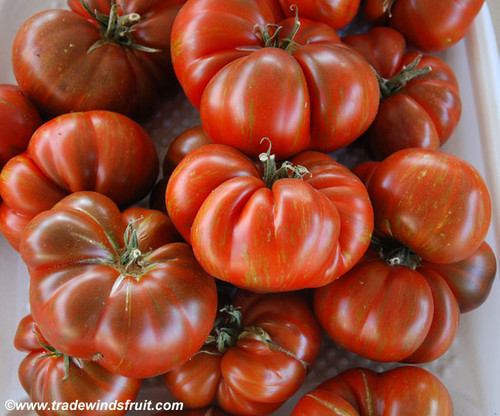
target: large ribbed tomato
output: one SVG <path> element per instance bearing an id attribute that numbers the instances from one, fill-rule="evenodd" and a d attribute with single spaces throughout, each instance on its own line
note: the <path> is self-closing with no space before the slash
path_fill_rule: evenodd
<path id="1" fill-rule="evenodd" d="M 303 152 L 276 170 L 273 155 L 266 153 L 260 155 L 266 166 L 262 175 L 251 160 L 233 148 L 218 144 L 200 147 L 185 157 L 174 171 L 167 185 L 166 204 L 171 219 L 183 237 L 190 242 L 201 265 L 212 275 L 240 287 L 260 291 L 286 291 L 325 285 L 350 269 L 365 252 L 369 244 L 373 225 L 373 213 L 366 190 L 356 176 L 325 154 L 312 151 Z"/>
<path id="2" fill-rule="evenodd" d="M 46 116 L 51 117 L 72 111 L 84 111 L 97 109 L 114 111 L 134 117 L 143 117 L 149 115 L 158 102 L 162 92 L 174 83 L 170 54 L 170 31 L 176 15 L 185 0 L 84 0 L 67 0 L 72 10 L 55 9 L 43 11 L 29 18 L 17 31 L 12 50 L 12 61 L 14 73 L 20 87 Z"/>
<path id="3" fill-rule="evenodd" d="M 202 125 L 212 142 L 234 146 L 249 155 L 257 156 L 267 146 L 261 143 L 262 137 L 269 137 L 273 143 L 273 149 L 278 159 L 294 155 L 307 148 L 328 152 L 344 147 L 362 134 L 372 121 L 378 108 L 379 92 L 375 76 L 366 61 L 349 47 L 340 43 L 337 33 L 326 24 L 304 18 L 285 18 L 278 0 L 221 0 L 216 2 L 207 0 L 191 0 L 181 9 L 172 29 L 172 54 L 174 69 L 187 97 L 200 111 Z"/>
<path id="4" fill-rule="evenodd" d="M 211 335 L 201 351 L 180 367 L 165 375 L 166 385 L 177 400 L 182 401 L 186 407 L 197 408 L 207 406 L 216 398 L 220 406 L 229 413 L 240 415 L 266 415 L 276 410 L 299 389 L 319 353 L 321 341 L 321 332 L 313 313 L 310 302 L 300 293 L 262 294 L 239 291 L 232 303 L 222 308 Z"/>
<path id="5" fill-rule="evenodd" d="M 471 25 L 484 3 L 484 0 L 401 0 L 367 0 L 365 6 L 365 15 L 371 19 L 389 18 L 389 24 L 402 33 L 408 42 L 417 49 L 427 52 L 433 52 L 447 49 L 455 44 L 466 35 Z"/>
<path id="6" fill-rule="evenodd" d="M 18 370 L 20 382 L 33 403 L 38 403 L 42 406 L 48 406 L 44 411 L 41 406 L 36 412 L 40 416 L 107 416 L 123 416 L 127 411 L 126 405 L 133 402 L 137 397 L 141 384 L 141 379 L 124 377 L 120 375 L 111 373 L 92 360 L 80 360 L 64 355 L 52 347 L 44 338 L 31 315 L 27 315 L 20 322 L 14 338 L 14 344 L 17 349 L 27 353 L 26 357 L 21 362 Z M 99 410 L 95 407 L 100 401 L 107 403 L 117 403 L 116 410 L 103 409 Z M 86 409 L 78 410 L 69 407 L 80 404 L 94 406 L 94 410 Z M 60 408 L 51 408 L 58 405 Z"/>
<path id="7" fill-rule="evenodd" d="M 213 326 L 217 307 L 216 281 L 199 266 L 188 244 L 172 242 L 169 236 L 172 230 L 169 218 L 160 212 L 143 209 L 136 213 L 121 213 L 116 205 L 109 198 L 95 192 L 77 192 L 66 197 L 51 209 L 38 215 L 31 221 L 23 234 L 19 251 L 30 272 L 30 288 L 29 293 L 31 313 L 48 342 L 61 353 L 83 359 L 92 359 L 110 371 L 126 376 L 141 378 L 155 376 L 171 370 L 191 357 L 204 343 Z"/>
<path id="8" fill-rule="evenodd" d="M 449 139 L 460 119 L 462 106 L 457 79 L 452 69 L 439 57 L 428 55 L 422 55 L 415 51 L 406 52 L 406 43 L 401 34 L 394 29 L 383 27 L 376 27 L 364 33 L 344 37 L 343 40 L 363 55 L 378 73 L 382 100 L 376 118 L 367 131 L 372 149 L 377 157 L 384 158 L 400 149 L 414 147 L 428 148 L 436 150 Z"/>
<path id="9" fill-rule="evenodd" d="M 106 195 L 123 207 L 141 200 L 151 190 L 158 173 L 158 156 L 152 140 L 145 130 L 130 118 L 116 113 L 105 111 L 89 111 L 62 115 L 42 125 L 33 135 L 26 151 L 11 159 L 2 170 L 0 177 L 0 194 L 4 201 L 0 208 L 0 229 L 13 247 L 18 249 L 19 241 L 22 232 L 29 220 L 39 213 L 50 208 L 63 197 L 73 192 L 87 190 L 96 191 Z"/>
<path id="10" fill-rule="evenodd" d="M 454 412 L 451 397 L 446 387 L 436 376 L 424 369 L 418 367 L 404 366 L 380 373 L 368 369 L 354 368 L 346 371 L 326 381 L 300 399 L 290 416 L 331 416 L 335 415 L 354 416 L 453 416 Z"/>

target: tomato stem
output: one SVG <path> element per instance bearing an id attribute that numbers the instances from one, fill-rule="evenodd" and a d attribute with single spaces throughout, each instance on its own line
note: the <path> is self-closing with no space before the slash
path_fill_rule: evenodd
<path id="1" fill-rule="evenodd" d="M 259 154 L 259 159 L 264 165 L 264 175 L 263 180 L 267 187 L 271 189 L 274 183 L 278 180 L 286 178 L 302 179 L 306 175 L 312 175 L 304 166 L 298 165 L 294 166 L 291 162 L 287 161 L 282 163 L 278 170 L 276 166 L 275 155 L 271 153 L 271 143 L 270 139 L 266 137 L 261 140 L 260 144 L 265 140 L 269 141 L 269 147 L 267 152 Z"/>
<path id="2" fill-rule="evenodd" d="M 142 270 L 144 266 L 143 262 L 145 257 L 149 255 L 152 250 L 150 250 L 146 253 L 142 253 L 139 247 L 139 243 L 136 229 L 134 227 L 134 223 L 143 218 L 140 218 L 130 221 L 125 231 L 124 235 L 125 249 L 123 253 L 120 257 L 120 263 L 123 268 L 125 273 L 132 274 Z"/>
<path id="3" fill-rule="evenodd" d="M 380 258 L 386 262 L 390 266 L 405 266 L 413 270 L 415 270 L 422 265 L 422 258 L 408 247 L 395 239 L 389 238 L 382 238 L 373 237 L 371 243 L 371 248 L 378 252 Z"/>
<path id="4" fill-rule="evenodd" d="M 136 43 L 133 35 L 134 25 L 141 21 L 141 16 L 137 13 L 133 12 L 129 14 L 119 15 L 118 10 L 119 5 L 116 4 L 116 0 L 111 1 L 110 15 L 105 15 L 97 10 L 93 10 L 85 0 L 80 0 L 82 6 L 96 22 L 98 22 L 101 28 L 102 39 L 100 39 L 90 46 L 87 52 L 88 54 L 108 43 L 115 44 L 124 47 L 149 53 L 160 52 L 158 49 L 152 48 L 142 45 Z"/>
<path id="5" fill-rule="evenodd" d="M 290 9 L 295 12 L 295 20 L 294 25 L 291 32 L 289 36 L 285 38 L 280 39 L 280 32 L 283 27 L 276 24 L 269 23 L 263 26 L 259 25 L 255 25 L 255 29 L 259 29 L 264 43 L 265 47 L 274 47 L 282 49 L 291 54 L 300 46 L 294 39 L 301 25 L 298 14 L 298 9 L 297 5 L 291 5 Z M 270 35 L 270 28 L 272 32 Z"/>
<path id="6" fill-rule="evenodd" d="M 410 64 L 406 66 L 397 74 L 390 79 L 386 79 L 382 77 L 374 70 L 378 80 L 380 88 L 382 99 L 387 98 L 397 93 L 410 81 L 414 78 L 432 71 L 432 68 L 429 66 L 417 68 L 421 60 L 423 55 L 419 54 Z"/>

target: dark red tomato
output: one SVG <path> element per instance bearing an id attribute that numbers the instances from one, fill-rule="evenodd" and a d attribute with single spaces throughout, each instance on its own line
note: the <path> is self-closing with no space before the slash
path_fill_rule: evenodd
<path id="1" fill-rule="evenodd" d="M 384 416 L 453 416 L 454 412 L 451 397 L 445 385 L 431 373 L 422 368 L 411 366 L 405 366 L 379 373 L 374 372 L 368 369 L 358 368 L 350 369 L 324 382 L 314 390 L 302 397 L 290 416 L 330 416 L 334 415 L 353 416 L 369 416 L 373 415 Z"/>
<path id="2" fill-rule="evenodd" d="M 33 403 L 41 403 L 51 405 L 55 402 L 60 404 L 87 403 L 91 405 L 101 402 L 111 403 L 115 402 L 124 404 L 136 400 L 141 384 L 141 379 L 129 378 L 111 373 L 92 360 L 79 360 L 62 354 L 53 348 L 44 338 L 32 317 L 28 315 L 21 320 L 14 338 L 14 345 L 18 350 L 27 352 L 27 356 L 23 360 L 19 367 L 19 377 L 22 385 Z M 58 411 L 52 410 L 38 410 L 37 414 L 41 416 L 52 416 L 56 414 L 60 416 L 117 416 L 126 414 L 126 410 L 87 410 L 65 409 L 61 406 Z"/>
<path id="3" fill-rule="evenodd" d="M 232 304 L 222 309 L 213 331 L 204 348 L 187 362 L 165 376 L 166 385 L 177 400 L 182 401 L 186 407 L 203 407 L 209 405 L 215 397 L 222 408 L 231 414 L 246 415 L 266 415 L 277 409 L 298 390 L 319 353 L 321 341 L 321 332 L 308 301 L 300 293 L 278 294 L 259 294 L 239 291 Z"/>
<path id="4" fill-rule="evenodd" d="M 85 3 L 92 14 L 92 18 L 79 0 L 67 0 L 72 10 L 47 10 L 33 16 L 23 23 L 16 35 L 13 45 L 12 56 L 13 71 L 19 85 L 45 116 L 52 117 L 73 111 L 110 110 L 134 117 L 144 117 L 150 115 L 158 102 L 162 92 L 174 84 L 170 53 L 170 34 L 173 21 L 185 0 L 116 0 L 90 0 Z"/>
<path id="5" fill-rule="evenodd" d="M 364 59 L 340 42 L 335 31 L 326 24 L 300 17 L 300 23 L 293 18 L 284 19 L 278 0 L 267 1 L 255 0 L 244 2 L 233 0 L 212 1 L 195 0 L 187 3 L 179 13 L 172 30 L 172 52 L 174 68 L 187 97 L 200 110 L 201 122 L 209 138 L 215 143 L 230 145 L 252 156 L 258 156 L 267 146 L 260 141 L 264 137 L 270 137 L 277 158 L 283 159 L 306 149 L 312 149 L 328 152 L 344 147 L 362 134 L 373 121 L 378 107 L 379 92 L 373 72 Z"/>
<path id="6" fill-rule="evenodd" d="M 471 255 L 477 250 L 484 240 L 491 221 L 491 200 L 487 186 L 477 169 L 463 159 L 445 152 L 425 149 L 404 149 L 393 154 L 380 163 L 373 171 L 367 184 L 374 211 L 376 232 L 393 238 L 406 246 L 424 260 L 434 263 L 452 263 L 457 262 Z"/>
<path id="7" fill-rule="evenodd" d="M 361 53 L 377 72 L 381 78 L 380 83 L 382 100 L 376 118 L 367 133 L 375 156 L 382 159 L 400 149 L 414 147 L 428 148 L 436 150 L 448 140 L 459 122 L 462 108 L 458 82 L 452 69 L 440 58 L 428 55 L 421 55 L 414 51 L 405 53 L 406 45 L 403 36 L 396 30 L 384 27 L 375 27 L 366 33 L 343 37 L 343 41 Z"/>
<path id="8" fill-rule="evenodd" d="M 239 151 L 227 146 L 212 144 L 197 149 L 184 158 L 171 176 L 167 186 L 166 203 L 169 215 L 179 232 L 191 245 L 201 265 L 212 275 L 237 286 L 257 291 L 286 291 L 325 285 L 352 267 L 368 248 L 372 230 L 372 210 L 366 190 L 356 176 L 325 154 L 309 150 L 289 160 L 296 167 L 293 174 L 289 164 L 283 165 L 277 172 L 273 155 L 263 154 L 267 172 L 263 178 L 252 161 Z"/>
<path id="9" fill-rule="evenodd" d="M 478 307 L 485 302 L 489 294 L 496 275 L 497 263 L 495 255 L 491 248 L 487 242 L 483 242 L 478 249 L 472 255 L 461 261 L 449 264 L 428 264 L 428 267 L 441 275 L 450 287 L 458 302 L 461 313 L 468 312 Z"/>
<path id="10" fill-rule="evenodd" d="M 364 258 L 351 270 L 332 283 L 315 291 L 315 312 L 320 324 L 335 342 L 348 350 L 373 360 L 387 362 L 403 361 L 410 362 L 428 362 L 440 357 L 448 350 L 455 337 L 459 319 L 459 306 L 445 278 L 424 262 L 414 269 L 404 264 L 404 254 L 396 253 L 391 247 L 390 258 L 381 259 L 376 252 L 370 250 Z M 391 261 L 396 265 L 388 265 Z"/>
<path id="11" fill-rule="evenodd" d="M 4 201 L 0 213 L 0 228 L 13 247 L 18 248 L 20 236 L 26 224 L 37 214 L 48 209 L 65 196 L 73 192 L 87 190 L 97 191 L 108 196 L 121 206 L 126 206 L 141 200 L 151 189 L 157 177 L 159 166 L 158 156 L 152 140 L 143 128 L 131 119 L 120 114 L 106 111 L 91 111 L 62 115 L 44 124 L 34 133 L 26 151 L 10 160 L 1 172 L 0 179 L 0 194 Z"/>
<path id="12" fill-rule="evenodd" d="M 340 29 L 346 26 L 353 20 L 357 13 L 360 5 L 360 0 L 278 0 L 283 11 L 288 17 L 293 16 L 293 9 L 295 5 L 298 8 L 299 16 L 309 19 L 322 22 L 327 24 L 334 29 Z"/>
<path id="13" fill-rule="evenodd" d="M 191 248 L 185 243 L 169 242 L 165 228 L 169 221 L 163 213 L 155 212 L 151 215 L 141 212 L 141 217 L 131 220 L 128 214 L 122 215 L 114 202 L 103 195 L 93 192 L 77 192 L 63 199 L 51 209 L 36 216 L 25 231 L 21 242 L 20 253 L 30 272 L 30 306 L 33 317 L 49 343 L 60 352 L 75 357 L 94 360 L 108 370 L 129 377 L 144 378 L 162 374 L 185 362 L 203 345 L 213 326 L 217 307 L 217 297 L 214 279 L 203 271 L 194 257 Z"/>
<path id="14" fill-rule="evenodd" d="M 462 0 L 458 2 L 454 0 L 371 0 L 367 0 L 364 11 L 366 16 L 373 20 L 388 17 L 390 25 L 403 34 L 409 44 L 424 52 L 434 52 L 444 50 L 454 45 L 465 36 L 484 3 L 484 0 Z"/>
<path id="15" fill-rule="evenodd" d="M 25 150 L 34 131 L 43 123 L 37 110 L 25 94 L 16 85 L 0 84 L 0 171 L 9 159 Z"/>

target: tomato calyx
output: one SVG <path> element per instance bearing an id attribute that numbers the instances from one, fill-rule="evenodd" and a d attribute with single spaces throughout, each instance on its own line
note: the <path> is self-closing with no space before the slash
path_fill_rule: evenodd
<path id="1" fill-rule="evenodd" d="M 419 68 L 417 67 L 421 60 L 423 55 L 419 53 L 416 58 L 408 65 L 403 67 L 403 68 L 399 73 L 388 79 L 382 77 L 374 70 L 376 76 L 379 83 L 381 94 L 381 98 L 382 100 L 391 96 L 399 92 L 408 82 L 417 77 L 433 70 L 430 66 Z"/>
<path id="2" fill-rule="evenodd" d="M 301 45 L 294 41 L 294 39 L 301 25 L 298 15 L 298 7 L 295 5 L 291 5 L 290 9 L 295 12 L 295 23 L 289 36 L 284 38 L 280 38 L 280 33 L 282 29 L 282 26 L 275 24 L 268 23 L 263 26 L 256 24 L 255 29 L 260 31 L 261 36 L 264 43 L 264 47 L 274 47 L 282 49 L 292 55 Z"/>
<path id="3" fill-rule="evenodd" d="M 386 262 L 390 266 L 405 266 L 413 270 L 415 270 L 422 265 L 422 258 L 408 247 L 400 242 L 394 239 L 388 237 L 384 238 L 373 237 L 370 246 L 379 254 L 380 258 Z"/>
<path id="4" fill-rule="evenodd" d="M 84 367 L 81 360 L 70 356 L 63 353 L 57 350 L 53 347 L 49 345 L 42 342 L 37 332 L 33 331 L 36 338 L 41 347 L 45 349 L 47 353 L 43 355 L 38 357 L 36 361 L 45 358 L 51 357 L 60 358 L 62 357 L 63 359 L 65 374 L 60 381 L 62 382 L 68 379 L 69 375 L 70 363 L 71 361 L 80 368 Z"/>
<path id="5" fill-rule="evenodd" d="M 242 327 L 242 315 L 237 306 L 236 308 L 232 305 L 227 305 L 219 310 L 219 314 L 214 324 L 214 328 L 205 343 L 206 346 L 215 345 L 217 351 L 203 350 L 199 352 L 219 355 L 223 354 L 228 350 L 236 345 L 238 341 L 247 338 L 252 338 L 261 342 L 267 347 L 273 350 L 281 352 L 293 358 L 301 363 L 307 371 L 309 364 L 291 352 L 283 348 L 272 340 L 270 335 L 262 327 L 252 326 Z"/>
<path id="6" fill-rule="evenodd" d="M 125 248 L 120 257 L 118 267 L 122 271 L 122 275 L 131 275 L 137 278 L 143 273 L 146 267 L 145 258 L 150 254 L 152 250 L 150 250 L 146 253 L 142 253 L 139 247 L 137 233 L 134 227 L 134 222 L 140 220 L 140 218 L 129 223 L 125 231 L 124 236 Z"/>
<path id="7" fill-rule="evenodd" d="M 277 168 L 274 154 L 271 154 L 271 141 L 266 137 L 261 140 L 260 144 L 265 140 L 269 141 L 269 147 L 267 152 L 259 154 L 259 159 L 264 165 L 264 170 L 263 181 L 269 189 L 272 189 L 273 184 L 280 179 L 288 178 L 301 179 L 306 175 L 312 175 L 305 166 L 297 165 L 294 166 L 290 161 L 284 161 L 281 165 L 279 169 Z"/>
<path id="8" fill-rule="evenodd" d="M 128 14 L 119 15 L 116 0 L 111 0 L 110 15 L 105 15 L 97 10 L 93 10 L 85 0 L 79 0 L 83 7 L 89 14 L 99 25 L 101 29 L 102 38 L 89 47 L 87 54 L 108 43 L 116 44 L 120 46 L 149 53 L 160 52 L 160 50 L 137 44 L 133 36 L 134 25 L 141 21 L 142 17 L 137 13 L 133 12 Z"/>

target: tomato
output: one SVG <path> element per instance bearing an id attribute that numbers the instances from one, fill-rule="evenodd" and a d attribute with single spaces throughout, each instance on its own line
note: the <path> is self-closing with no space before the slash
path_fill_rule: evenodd
<path id="1" fill-rule="evenodd" d="M 472 255 L 461 261 L 449 264 L 430 264 L 431 268 L 443 277 L 457 299 L 461 314 L 475 309 L 485 302 L 489 294 L 496 275 L 497 263 L 495 255 L 493 251 L 487 242 L 483 242 L 478 249 Z"/>
<path id="2" fill-rule="evenodd" d="M 348 25 L 355 17 L 358 11 L 360 4 L 360 0 L 279 0 L 283 12 L 289 17 L 293 15 L 293 8 L 294 4 L 298 8 L 299 16 L 305 18 L 322 22 L 327 24 L 334 29 L 341 29 Z"/>
<path id="3" fill-rule="evenodd" d="M 330 152 L 345 146 L 361 135 L 372 122 L 378 109 L 379 93 L 375 76 L 366 61 L 350 48 L 340 43 L 337 33 L 326 24 L 304 18 L 284 18 L 277 0 L 267 1 L 254 0 L 246 2 L 231 0 L 218 1 L 194 0 L 187 3 L 179 13 L 172 30 L 172 53 L 174 70 L 188 98 L 200 112 L 201 122 L 209 138 L 215 143 L 233 146 L 252 156 L 258 156 L 267 146 L 260 141 L 265 136 L 271 140 L 277 158 L 282 159 L 308 149 Z"/>
<path id="4" fill-rule="evenodd" d="M 366 16 L 373 20 L 388 16 L 390 25 L 403 34 L 407 41 L 416 48 L 425 52 L 434 52 L 444 50 L 454 45 L 465 36 L 484 3 L 484 0 L 463 0 L 459 2 L 452 0 L 443 0 L 439 1 L 429 0 L 367 0 L 364 11 Z"/>
<path id="5" fill-rule="evenodd" d="M 42 123 L 40 116 L 38 111 L 27 97 L 16 85 L 4 84 L 0 84 L 0 124 L 1 128 L 0 135 L 0 171 L 9 159 L 25 150 L 31 137 L 34 132 Z"/>
<path id="6" fill-rule="evenodd" d="M 457 262 L 471 255 L 477 250 L 484 240 L 491 221 L 491 198 L 486 184 L 477 169 L 463 159 L 445 152 L 426 149 L 404 149 L 393 154 L 380 163 L 373 171 L 367 185 L 374 211 L 376 232 L 398 241 L 420 256 L 423 260 L 435 263 L 452 263 Z"/>
<path id="7" fill-rule="evenodd" d="M 127 117 L 116 113 L 105 111 L 90 111 L 62 115 L 42 125 L 33 135 L 26 151 L 10 160 L 1 172 L 0 179 L 0 193 L 4 201 L 0 210 L 0 228 L 13 247 L 18 249 L 20 235 L 31 218 L 37 214 L 52 207 L 58 201 L 70 193 L 85 190 L 92 190 L 105 194 L 121 206 L 127 206 L 139 201 L 149 192 L 155 181 L 158 174 L 159 165 L 158 156 L 152 140 L 141 126 Z"/>
<path id="8" fill-rule="evenodd" d="M 455 338 L 459 320 L 459 308 L 458 303 L 444 277 L 432 269 L 432 265 L 422 261 L 415 269 L 406 265 L 390 265 L 385 262 L 396 262 L 396 257 L 389 258 L 380 258 L 376 252 L 370 250 L 365 257 L 351 270 L 332 283 L 316 290 L 314 303 L 316 315 L 320 324 L 335 342 L 348 350 L 370 359 L 385 362 L 403 361 L 420 363 L 435 360 L 447 351 Z M 402 261 L 403 255 L 398 253 L 397 260 Z M 395 256 L 391 250 L 390 255 Z"/>
<path id="9" fill-rule="evenodd" d="M 262 294 L 240 291 L 231 304 L 222 308 L 214 329 L 205 346 L 185 364 L 165 375 L 165 382 L 173 396 L 184 403 L 186 407 L 203 407 L 209 405 L 215 397 L 222 408 L 231 414 L 246 415 L 261 415 L 268 414 L 277 409 L 300 388 L 308 371 L 318 355 L 321 341 L 321 332 L 308 301 L 300 293 Z"/>
<path id="10" fill-rule="evenodd" d="M 217 309 L 217 297 L 214 279 L 202 270 L 188 245 L 169 241 L 165 229 L 159 222 L 170 222 L 167 216 L 157 211 L 145 213 L 131 221 L 127 214 L 122 215 L 114 202 L 107 197 L 95 192 L 76 192 L 66 197 L 52 208 L 36 216 L 24 232 L 20 248 L 21 255 L 30 272 L 30 306 L 33 317 L 49 343 L 60 352 L 75 357 L 94 360 L 109 371 L 129 377 L 142 378 L 156 376 L 170 370 L 186 361 L 202 346 L 211 330 Z"/>
<path id="11" fill-rule="evenodd" d="M 452 400 L 446 386 L 433 374 L 422 368 L 410 366 L 405 366 L 379 373 L 361 368 L 350 369 L 324 382 L 315 389 L 302 397 L 290 416 L 324 416 L 336 414 L 348 416 L 367 416 L 371 415 L 388 416 L 452 416 L 454 413 Z"/>
<path id="12" fill-rule="evenodd" d="M 415 51 L 405 53 L 406 44 L 402 35 L 394 29 L 383 27 L 375 27 L 367 32 L 344 37 L 344 41 L 363 55 L 382 78 L 380 82 L 382 100 L 376 117 L 368 132 L 371 147 L 377 157 L 382 159 L 400 149 L 412 147 L 420 147 L 436 150 L 448 140 L 459 122 L 462 108 L 458 82 L 452 69 L 440 58 L 429 55 L 422 55 Z"/>
<path id="13" fill-rule="evenodd" d="M 162 93 L 174 85 L 174 77 L 171 66 L 170 49 L 170 33 L 174 18 L 185 0 L 87 0 L 88 12 L 78 0 L 69 0 L 68 3 L 73 10 L 52 9 L 36 14 L 23 23 L 16 34 L 12 51 L 12 63 L 15 76 L 20 87 L 43 113 L 48 118 L 73 111 L 110 110 L 134 117 L 146 118 L 159 102 Z"/>
<path id="14" fill-rule="evenodd" d="M 184 239 L 190 243 L 201 265 L 212 275 L 237 286 L 257 291 L 286 291 L 325 285 L 353 266 L 366 250 L 370 240 L 373 225 L 372 208 L 365 188 L 355 175 L 326 155 L 315 151 L 303 152 L 290 160 L 291 164 L 300 166 L 294 169 L 294 178 L 289 164 L 284 164 L 277 172 L 273 157 L 269 152 L 262 155 L 266 173 L 263 177 L 252 161 L 239 151 L 225 145 L 213 144 L 198 148 L 184 158 L 171 176 L 167 186 L 166 203 L 169 216 Z"/>
<path id="15" fill-rule="evenodd" d="M 124 377 L 110 372 L 91 360 L 78 360 L 62 354 L 49 345 L 38 328 L 31 315 L 27 315 L 20 322 L 14 340 L 14 345 L 18 350 L 28 352 L 19 367 L 19 377 L 22 385 L 33 403 L 43 403 L 51 406 L 55 402 L 62 406 L 58 411 L 37 409 L 37 414 L 41 416 L 51 416 L 57 414 L 58 416 L 111 415 L 116 416 L 125 414 L 126 410 L 106 410 L 78 411 L 74 409 L 62 409 L 64 404 L 68 406 L 77 402 L 96 404 L 100 401 L 110 403 L 114 402 L 121 403 L 133 402 L 137 397 L 141 384 L 141 379 Z"/>

